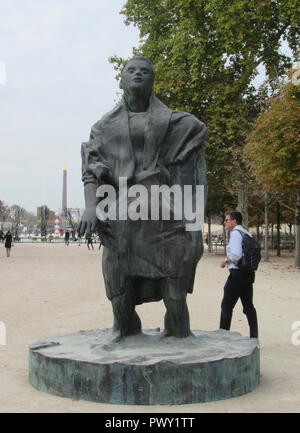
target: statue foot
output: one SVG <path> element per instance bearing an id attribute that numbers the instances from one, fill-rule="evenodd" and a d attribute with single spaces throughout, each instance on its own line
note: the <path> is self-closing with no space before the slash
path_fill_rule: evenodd
<path id="1" fill-rule="evenodd" d="M 130 329 L 125 332 L 123 330 L 123 332 L 119 329 L 114 329 L 113 328 L 110 342 L 113 343 L 118 343 L 125 339 L 125 338 L 130 336 L 142 334 L 142 329 L 138 327 L 139 328 L 134 328 Z"/>
<path id="2" fill-rule="evenodd" d="M 172 337 L 177 338 L 186 338 L 190 336 L 194 336 L 194 334 L 189 330 L 181 331 L 175 332 L 177 331 L 171 332 L 167 330 L 164 330 L 161 335 L 160 338 Z"/>
<path id="3" fill-rule="evenodd" d="M 160 338 L 162 338 L 171 337 L 172 335 L 166 330 L 164 330 L 160 336 Z"/>
<path id="4" fill-rule="evenodd" d="M 118 335 L 114 337 L 111 341 L 111 343 L 118 343 L 120 342 L 125 338 L 120 335 Z"/>
<path id="5" fill-rule="evenodd" d="M 141 320 L 135 310 L 132 314 L 128 319 L 129 320 L 124 320 L 124 318 L 114 315 L 114 322 L 112 330 L 112 338 L 111 342 L 119 342 L 126 337 L 129 336 L 140 334 L 142 333 L 142 329 Z"/>
<path id="6" fill-rule="evenodd" d="M 111 335 L 110 343 L 120 343 L 124 338 L 124 337 L 121 333 L 119 329 L 114 329 L 113 327 Z"/>
<path id="7" fill-rule="evenodd" d="M 141 320 L 135 310 L 134 312 L 131 319 L 130 324 L 126 333 L 126 335 L 133 335 L 140 334 L 142 333 L 142 329 Z"/>
<path id="8" fill-rule="evenodd" d="M 142 329 L 140 328 L 136 329 L 128 330 L 128 331 L 125 336 L 129 336 L 141 334 L 142 333 Z"/>

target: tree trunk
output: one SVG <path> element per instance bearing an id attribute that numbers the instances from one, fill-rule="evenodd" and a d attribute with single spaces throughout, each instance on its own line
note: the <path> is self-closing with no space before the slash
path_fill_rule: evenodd
<path id="1" fill-rule="evenodd" d="M 264 256 L 264 260 L 265 262 L 269 262 L 269 257 L 268 238 L 268 205 L 269 207 L 268 193 L 266 193 L 265 200 L 265 237 Z"/>
<path id="2" fill-rule="evenodd" d="M 274 225 L 275 224 L 271 223 L 271 248 L 273 251 L 274 247 Z"/>
<path id="3" fill-rule="evenodd" d="M 289 230 L 289 252 L 292 253 L 292 224 L 288 224 Z"/>
<path id="4" fill-rule="evenodd" d="M 227 252 L 226 251 L 226 232 L 224 224 L 223 225 L 223 243 L 224 253 L 225 257 Z"/>
<path id="5" fill-rule="evenodd" d="M 297 191 L 296 196 L 296 203 L 295 222 L 295 267 L 300 269 L 300 191 Z"/>
<path id="6" fill-rule="evenodd" d="M 281 218 L 280 211 L 280 206 L 278 201 L 277 204 L 277 210 L 276 214 L 277 220 L 277 256 L 279 257 L 281 256 L 280 241 L 280 216 Z"/>
<path id="7" fill-rule="evenodd" d="M 260 237 L 259 226 L 260 228 L 259 220 L 257 220 L 256 230 L 256 234 L 257 242 L 260 243 Z"/>
<path id="8" fill-rule="evenodd" d="M 209 214 L 208 219 L 208 250 L 210 254 L 212 251 L 211 233 L 211 217 Z"/>
<path id="9" fill-rule="evenodd" d="M 243 224 L 242 222 L 243 227 L 247 230 L 249 229 L 248 206 L 248 184 L 245 182 L 238 191 L 238 198 L 237 211 L 238 211 L 242 214 L 243 220 Z"/>

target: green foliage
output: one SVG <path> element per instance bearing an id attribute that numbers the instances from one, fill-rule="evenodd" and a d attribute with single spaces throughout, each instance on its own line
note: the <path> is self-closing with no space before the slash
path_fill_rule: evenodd
<path id="1" fill-rule="evenodd" d="M 285 38 L 293 52 L 297 49 L 299 0 L 128 0 L 120 12 L 126 17 L 125 22 L 137 26 L 140 33 L 140 46 L 133 49 L 133 54 L 140 54 L 146 56 L 154 63 L 156 70 L 155 93 L 166 105 L 175 110 L 182 110 L 193 114 L 208 125 L 208 137 L 206 151 L 209 194 L 220 195 L 218 202 L 223 200 L 222 195 L 227 194 L 226 188 L 238 184 L 239 179 L 247 174 L 246 166 L 241 157 L 245 141 L 251 126 L 259 112 L 260 95 L 255 92 L 252 82 L 256 75 L 258 65 L 264 64 L 269 78 L 275 78 L 291 67 L 291 59 L 279 52 L 280 41 Z M 110 59 L 119 73 L 127 60 L 115 56 Z"/>
<path id="2" fill-rule="evenodd" d="M 253 130 L 249 135 L 247 144 L 245 148 L 246 154 L 250 160 L 250 166 L 258 182 L 266 188 L 278 192 L 283 192 L 287 193 L 300 189 L 300 135 L 299 131 L 300 119 L 300 86 L 294 86 L 291 82 L 282 87 L 282 91 L 280 95 L 274 98 L 269 101 L 269 108 L 259 116 L 254 126 Z"/>
<path id="3" fill-rule="evenodd" d="M 280 75 L 291 66 L 290 59 L 278 52 L 280 37 L 288 39 L 290 47 L 296 51 L 297 43 L 297 10 L 299 6 L 298 1 L 222 0 L 128 0 L 121 13 L 125 15 L 127 24 L 133 24 L 139 28 L 142 45 L 133 53 L 141 53 L 151 59 L 155 65 L 157 71 L 156 94 L 171 107 L 188 111 L 205 120 L 207 107 L 225 99 L 229 103 L 238 96 L 243 97 L 256 73 L 256 67 L 261 63 L 265 63 L 269 77 Z"/>

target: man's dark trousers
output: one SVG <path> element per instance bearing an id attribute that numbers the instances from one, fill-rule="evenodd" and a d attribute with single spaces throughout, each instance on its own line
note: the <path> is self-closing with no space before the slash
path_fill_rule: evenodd
<path id="1" fill-rule="evenodd" d="M 254 338 L 258 338 L 258 332 L 257 315 L 252 301 L 253 297 L 253 291 L 254 273 L 247 273 L 243 272 L 238 269 L 231 269 L 230 274 L 224 286 L 224 294 L 221 306 L 221 311 L 220 328 L 223 329 L 229 330 L 230 328 L 233 310 L 234 306 L 240 297 L 243 307 L 243 312 L 247 317 L 250 329 L 250 337 Z"/>

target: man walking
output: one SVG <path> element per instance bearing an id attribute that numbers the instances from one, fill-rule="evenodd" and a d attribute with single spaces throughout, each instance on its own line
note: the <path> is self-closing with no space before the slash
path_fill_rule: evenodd
<path id="1" fill-rule="evenodd" d="M 5 246 L 7 255 L 7 257 L 10 257 L 11 249 L 11 248 L 13 245 L 13 240 L 12 235 L 10 231 L 11 230 L 8 230 L 5 235 L 4 238 L 5 242 Z"/>
<path id="2" fill-rule="evenodd" d="M 87 234 L 86 236 L 87 246 L 88 250 L 90 250 L 90 245 L 92 248 L 93 251 L 94 249 L 93 243 L 92 239 L 91 234 Z"/>
<path id="3" fill-rule="evenodd" d="M 227 265 L 230 274 L 224 287 L 224 294 L 221 306 L 220 328 L 229 330 L 230 328 L 233 310 L 234 306 L 240 297 L 243 307 L 243 312 L 247 317 L 250 329 L 250 338 L 258 338 L 258 332 L 257 315 L 252 301 L 253 297 L 253 293 L 254 271 L 250 272 L 241 271 L 238 267 L 238 263 L 242 256 L 242 236 L 239 230 L 251 236 L 242 226 L 242 216 L 240 212 L 234 211 L 227 214 L 224 221 L 225 229 L 231 231 L 230 241 L 226 247 L 227 256 L 226 259 L 221 261 L 220 265 L 223 269 Z"/>

